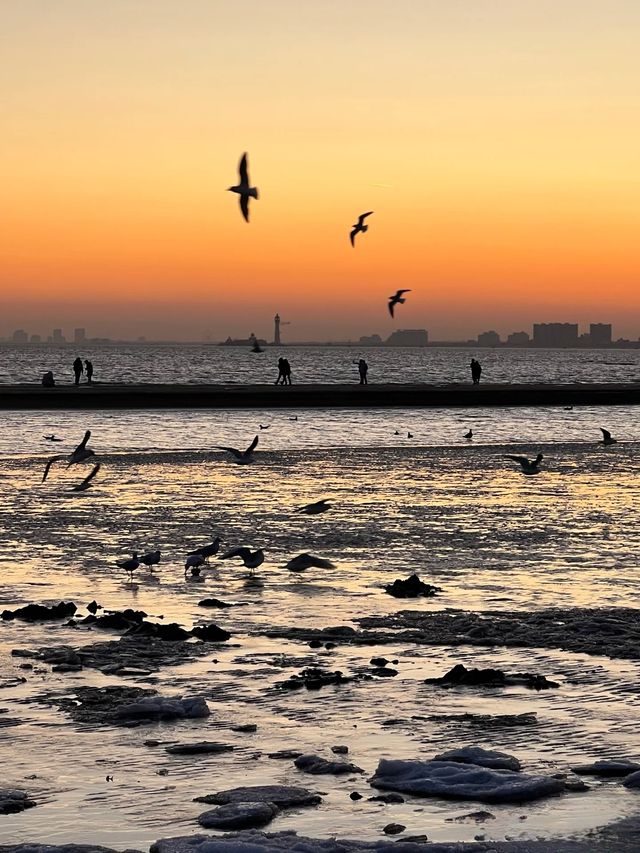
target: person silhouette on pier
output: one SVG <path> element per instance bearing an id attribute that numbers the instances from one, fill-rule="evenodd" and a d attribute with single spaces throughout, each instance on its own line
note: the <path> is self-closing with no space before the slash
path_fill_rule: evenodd
<path id="1" fill-rule="evenodd" d="M 92 383 L 93 369 L 93 363 L 89 360 L 85 360 L 84 365 L 88 385 Z"/>
<path id="2" fill-rule="evenodd" d="M 358 363 L 358 367 L 360 379 L 360 383 L 358 384 L 364 385 L 368 384 L 367 376 L 368 370 L 368 364 L 362 357 Z"/>
<path id="3" fill-rule="evenodd" d="M 73 363 L 73 369 L 75 377 L 75 385 L 80 385 L 80 378 L 83 372 L 83 363 L 81 357 L 77 357 Z"/>
<path id="4" fill-rule="evenodd" d="M 479 384 L 482 371 L 482 368 L 479 362 L 473 357 L 470 364 L 471 373 L 472 377 L 472 382 L 475 386 Z"/>
<path id="5" fill-rule="evenodd" d="M 291 378 L 291 367 L 288 359 L 284 358 L 283 361 L 283 385 L 292 385 Z"/>
<path id="6" fill-rule="evenodd" d="M 285 384 L 284 373 L 284 363 L 285 359 L 281 356 L 278 360 L 278 376 L 274 384 L 277 385 L 281 384 Z"/>

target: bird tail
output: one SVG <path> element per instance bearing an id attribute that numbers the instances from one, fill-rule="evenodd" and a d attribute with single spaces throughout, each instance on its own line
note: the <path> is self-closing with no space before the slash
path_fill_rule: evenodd
<path id="1" fill-rule="evenodd" d="M 254 187 L 249 190 L 249 195 L 255 199 L 258 200 L 259 197 L 258 193 L 258 189 Z"/>

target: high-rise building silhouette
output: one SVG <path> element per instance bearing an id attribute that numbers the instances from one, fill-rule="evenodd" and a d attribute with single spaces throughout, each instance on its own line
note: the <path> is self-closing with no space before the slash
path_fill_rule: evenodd
<path id="1" fill-rule="evenodd" d="M 533 325 L 533 342 L 535 346 L 548 347 L 574 347 L 578 345 L 578 324 L 566 323 L 542 323 Z"/>
<path id="2" fill-rule="evenodd" d="M 75 328 L 74 331 L 74 343 L 84 343 L 86 340 L 86 332 L 84 328 Z"/>
<path id="3" fill-rule="evenodd" d="M 28 342 L 28 335 L 26 331 L 21 329 L 13 331 L 12 338 L 12 342 L 15 343 L 20 343 L 20 344 Z"/>
<path id="4" fill-rule="evenodd" d="M 66 341 L 62 333 L 62 330 L 58 328 L 54 328 L 52 334 L 52 343 L 65 343 Z"/>
<path id="5" fill-rule="evenodd" d="M 492 330 L 479 334 L 477 340 L 479 346 L 488 347 L 494 347 L 500 345 L 500 337 L 498 333 Z"/>
<path id="6" fill-rule="evenodd" d="M 590 324 L 589 340 L 590 344 L 595 347 L 604 346 L 610 346 L 612 342 L 612 324 L 594 323 Z"/>

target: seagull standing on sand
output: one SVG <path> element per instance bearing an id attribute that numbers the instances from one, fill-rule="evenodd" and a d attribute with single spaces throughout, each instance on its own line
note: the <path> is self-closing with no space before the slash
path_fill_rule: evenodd
<path id="1" fill-rule="evenodd" d="M 530 460 L 526 457 L 515 455 L 505 455 L 505 458 L 509 459 L 521 465 L 522 473 L 526 475 L 534 475 L 540 473 L 540 469 L 539 466 L 543 458 L 543 454 L 539 452 L 535 460 Z"/>
<path id="2" fill-rule="evenodd" d="M 295 572 L 301 572 L 311 567 L 322 568 L 335 568 L 335 564 L 328 560 L 308 553 L 303 553 L 289 560 L 285 567 L 290 571 Z"/>
<path id="3" fill-rule="evenodd" d="M 86 447 L 88 441 L 91 435 L 91 431 L 87 430 L 82 441 L 74 450 L 70 455 L 58 455 L 51 457 L 48 461 L 43 475 L 42 482 L 46 480 L 51 466 L 54 462 L 62 460 L 67 460 L 67 467 L 85 460 L 95 455 L 94 451 Z"/>
<path id="4" fill-rule="evenodd" d="M 411 289 L 401 289 L 396 292 L 396 294 L 389 297 L 388 309 L 390 314 L 393 319 L 394 315 L 394 308 L 396 304 L 404 304 L 406 300 L 403 296 L 404 293 L 411 292 Z"/>
<path id="5" fill-rule="evenodd" d="M 253 459 L 253 454 L 260 438 L 256 435 L 254 439 L 247 449 L 243 451 L 238 450 L 238 449 L 226 446 L 216 446 L 217 448 L 230 453 L 234 457 L 234 461 L 238 464 L 245 464 L 250 463 Z"/>
<path id="6" fill-rule="evenodd" d="M 230 549 L 221 556 L 221 559 L 227 559 L 237 557 L 241 558 L 245 567 L 250 569 L 252 575 L 255 568 L 259 567 L 265 560 L 263 549 L 257 549 L 254 553 L 247 546 L 241 546 Z"/>
<path id="7" fill-rule="evenodd" d="M 304 506 L 296 510 L 297 513 L 301 513 L 309 515 L 314 515 L 323 513 L 331 509 L 331 506 L 328 499 L 321 499 L 321 500 Z"/>
<path id="8" fill-rule="evenodd" d="M 157 551 L 147 553 L 139 557 L 139 561 L 143 564 L 150 568 L 160 563 L 161 553 L 158 549 Z"/>
<path id="9" fill-rule="evenodd" d="M 248 174 L 247 157 L 246 151 L 242 157 L 239 164 L 239 177 L 240 181 L 238 185 L 229 187 L 228 190 L 237 193 L 240 197 L 239 201 L 242 214 L 246 222 L 249 222 L 249 198 L 259 199 L 257 187 L 251 187 Z"/>
<path id="10" fill-rule="evenodd" d="M 603 439 L 599 443 L 605 446 L 609 446 L 618 443 L 616 439 L 612 438 L 611 433 L 607 430 L 601 427 L 600 429 L 603 435 Z"/>
<path id="11" fill-rule="evenodd" d="M 205 558 L 199 553 L 188 556 L 185 562 L 185 576 L 189 569 L 193 570 L 194 569 L 198 570 L 195 574 L 199 574 L 200 567 L 206 564 Z"/>
<path id="12" fill-rule="evenodd" d="M 355 236 L 359 233 L 365 233 L 368 229 L 368 225 L 364 224 L 364 220 L 369 216 L 373 214 L 373 210 L 360 215 L 357 222 L 352 226 L 352 230 L 350 233 L 350 239 L 352 247 L 356 246 L 354 242 Z"/>
<path id="13" fill-rule="evenodd" d="M 88 489 L 92 486 L 92 481 L 99 471 L 101 467 L 101 463 L 97 463 L 89 474 L 84 479 L 81 483 L 76 485 L 71 488 L 71 491 L 75 492 L 79 492 L 84 491 Z"/>

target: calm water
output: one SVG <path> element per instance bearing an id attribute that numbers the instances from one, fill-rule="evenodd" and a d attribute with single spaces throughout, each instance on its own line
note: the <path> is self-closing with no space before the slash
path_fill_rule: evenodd
<path id="1" fill-rule="evenodd" d="M 564 771 L 570 763 L 608 755 L 640 756 L 638 663 L 546 650 L 392 646 L 311 651 L 306 645 L 266 639 L 259 632 L 272 626 L 353 624 L 359 616 L 392 613 L 405 606 L 383 593 L 382 584 L 415 571 L 444 589 L 439 598 L 409 603 L 410 609 L 533 609 L 546 606 L 634 605 L 637 600 L 640 497 L 637 486 L 640 429 L 635 408 L 573 409 L 338 411 L 272 412 L 4 413 L 0 445 L 0 607 L 68 598 L 85 605 L 94 597 L 106 607 L 135 606 L 190 626 L 198 620 L 215 621 L 233 633 L 232 642 L 203 659 L 160 670 L 154 684 L 164 695 L 204 694 L 213 712 L 209 719 L 130 729 L 76 729 L 64 715 L 35 701 L 36 694 L 90 684 L 148 684 L 148 680 L 108 678 L 93 670 L 68 675 L 21 670 L 10 649 L 98 642 L 109 635 L 65 627 L 0 623 L 0 706 L 22 724 L 0 730 L 3 783 L 28 789 L 41 805 L 21 815 L 2 817 L 1 841 L 98 842 L 118 848 L 144 847 L 158 837 L 199 832 L 194 818 L 204 809 L 191 798 L 236 784 L 299 783 L 327 793 L 320 808 L 282 813 L 270 826 L 318 836 L 380 837 L 382 826 L 394 820 L 435 840 L 472 839 L 479 828 L 446 820 L 475 809 L 478 804 L 411 799 L 398 807 L 348 799 L 351 790 L 371 795 L 366 780 L 381 757 L 427 757 L 444 748 L 474 743 L 515 753 L 529 770 Z M 613 783 L 596 783 L 589 795 L 569 795 L 532 805 L 490 807 L 497 819 L 481 827 L 489 839 L 576 832 L 635 810 L 637 799 Z M 422 682 L 458 663 L 538 671 L 560 682 L 562 689 L 534 694 L 524 690 L 442 693 Z M 217 534 L 229 545 L 264 547 L 263 587 L 249 587 L 239 567 L 220 560 L 200 584 L 184 583 L 185 551 Z M 399 677 L 301 693 L 278 693 L 272 685 L 315 661 L 351 674 L 379 653 L 398 660 Z M 291 747 L 328 755 L 332 743 L 349 744 L 350 759 L 367 771 L 358 780 L 302 775 L 289 763 L 267 759 L 269 751 Z M 103 466 L 92 490 L 77 496 L 67 491 L 89 468 L 55 466 L 46 484 L 39 484 L 46 456 L 72 449 L 88 426 Z M 539 726 L 482 733 L 412 716 L 467 711 L 478 713 L 538 712 Z M 220 740 L 236 745 L 236 751 L 221 756 L 173 757 L 142 745 L 149 736 L 170 740 Z M 134 550 L 160 548 L 163 562 L 153 578 L 142 572 L 133 588 L 114 563 Z M 283 563 L 304 550 L 331 559 L 337 566 L 292 577 Z M 258 431 L 261 439 L 254 465 L 233 466 L 215 444 L 245 446 Z M 545 454 L 544 472 L 524 478 L 503 453 Z M 298 516 L 294 508 L 322 497 L 333 499 L 334 510 L 318 517 Z M 226 611 L 203 612 L 196 602 L 207 595 L 242 604 Z M 621 442 L 610 449 L 598 445 L 600 425 L 609 427 Z M 230 729 L 239 722 L 257 723 L 257 733 L 243 736 Z M 58 431 L 66 442 L 51 446 L 41 436 Z M 391 716 L 409 721 L 390 729 L 382 724 Z M 461 437 L 471 426 L 476 437 L 470 444 Z"/>
<path id="2" fill-rule="evenodd" d="M 0 383 L 39 382 L 45 371 L 52 370 L 58 382 L 73 381 L 72 363 L 76 355 L 93 360 L 95 382 L 240 383 L 274 382 L 277 375 L 277 358 L 285 354 L 292 366 L 293 383 L 340 383 L 357 380 L 357 360 L 362 356 L 369 362 L 369 381 L 374 382 L 414 382 L 445 383 L 469 381 L 469 361 L 476 355 L 483 367 L 483 382 L 518 383 L 632 382 L 640 379 L 640 350 L 573 350 L 416 348 L 305 347 L 267 348 L 262 354 L 255 354 L 244 348 L 209 345 L 89 345 L 76 352 L 75 346 L 17 346 L 0 344 Z"/>

